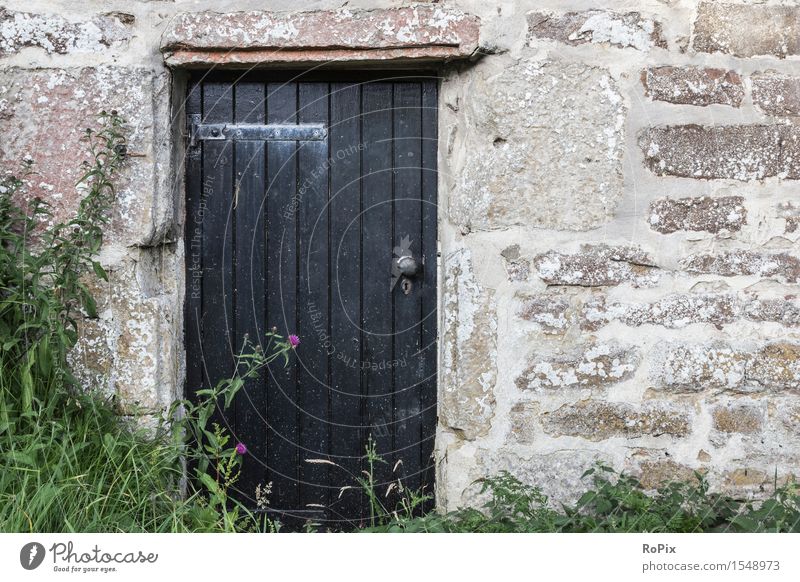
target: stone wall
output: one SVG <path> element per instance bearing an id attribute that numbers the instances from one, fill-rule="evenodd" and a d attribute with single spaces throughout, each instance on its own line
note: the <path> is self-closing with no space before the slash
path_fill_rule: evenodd
<path id="1" fill-rule="evenodd" d="M 484 44 L 495 52 L 472 66 L 447 71 L 442 90 L 441 151 L 442 243 L 446 265 L 457 265 L 457 277 L 445 277 L 445 310 L 481 311 L 481 323 L 469 337 L 444 334 L 444 350 L 462 355 L 460 366 L 486 373 L 442 386 L 443 393 L 469 394 L 469 400 L 444 399 L 451 411 L 441 418 L 439 502 L 450 509 L 473 499 L 472 479 L 504 469 L 541 486 L 554 498 L 572 498 L 580 489 L 580 475 L 596 459 L 637 474 L 649 488 L 669 478 L 691 477 L 694 470 L 706 473 L 713 486 L 746 495 L 758 494 L 800 470 L 800 450 L 795 443 L 800 429 L 800 354 L 797 235 L 800 156 L 800 67 L 797 31 L 800 9 L 796 2 L 636 1 L 496 3 L 494 14 L 483 13 Z"/>
<path id="2" fill-rule="evenodd" d="M 793 1 L 612 0 L 457 0 L 441 2 L 481 18 L 480 60 L 443 66 L 440 96 L 440 375 L 437 494 L 440 507 L 452 508 L 474 500 L 473 479 L 505 468 L 557 498 L 571 498 L 580 488 L 580 474 L 597 459 L 640 475 L 647 486 L 705 471 L 714 487 L 755 495 L 800 469 L 800 304 L 797 300 L 800 173 L 800 7 Z M 99 318 L 83 322 L 83 340 L 73 355 L 86 380 L 117 396 L 122 414 L 155 414 L 179 393 L 183 375 L 182 321 L 183 283 L 180 75 L 171 76 L 160 51 L 163 36 L 182 12 L 298 9 L 290 0 L 85 0 L 5 0 L 0 11 L 0 166 L 7 170 L 25 155 L 35 158 L 40 173 L 30 184 L 62 213 L 73 209 L 81 194 L 73 186 L 81 159 L 76 139 L 99 109 L 118 109 L 132 124 L 131 157 L 101 260 L 112 279 L 100 287 Z M 403 7 L 407 2 L 351 0 L 346 9 Z M 336 9 L 344 2 L 311 1 L 307 9 Z"/>

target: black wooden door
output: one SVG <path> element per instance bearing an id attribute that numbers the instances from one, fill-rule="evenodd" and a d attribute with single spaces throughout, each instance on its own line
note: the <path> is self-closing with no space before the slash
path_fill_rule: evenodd
<path id="1" fill-rule="evenodd" d="M 249 448 L 236 489 L 238 496 L 256 510 L 255 488 L 271 483 L 270 508 L 286 520 L 309 517 L 343 529 L 369 516 L 367 501 L 355 482 L 368 468 L 364 451 L 370 438 L 385 461 L 375 465 L 376 488 L 390 510 L 397 496 L 383 494 L 398 477 L 406 487 L 432 494 L 434 475 L 432 453 L 436 421 L 437 83 L 432 76 L 401 77 L 397 75 L 302 77 L 272 71 L 243 76 L 197 75 L 191 80 L 186 105 L 188 120 L 186 245 L 187 265 L 186 336 L 188 393 L 232 374 L 234 357 L 247 337 L 259 344 L 273 326 L 282 334 L 296 333 L 302 341 L 287 368 L 275 363 L 263 377 L 246 385 L 231 407 L 215 419 Z M 412 263 L 408 278 L 399 273 L 398 258 Z"/>

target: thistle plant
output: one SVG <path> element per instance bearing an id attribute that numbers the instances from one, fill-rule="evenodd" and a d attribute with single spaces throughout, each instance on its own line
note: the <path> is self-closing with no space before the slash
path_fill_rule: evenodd
<path id="1" fill-rule="evenodd" d="M 173 405 L 169 416 L 174 420 L 166 426 L 168 432 L 176 436 L 181 443 L 183 454 L 191 469 L 192 482 L 202 489 L 194 491 L 206 499 L 209 506 L 219 518 L 216 525 L 225 531 L 236 531 L 245 527 L 264 529 L 252 511 L 229 493 L 240 477 L 243 458 L 249 453 L 245 442 L 232 443 L 230 432 L 211 420 L 216 410 L 223 412 L 229 408 L 237 395 L 249 380 L 257 378 L 262 370 L 277 360 L 283 360 L 284 365 L 289 363 L 289 354 L 301 342 L 297 336 L 290 335 L 286 340 L 273 329 L 265 335 L 266 345 L 253 345 L 246 336 L 242 348 L 235 358 L 233 375 L 218 382 L 212 387 L 202 388 L 194 391 L 198 398 L 196 402 L 188 399 L 178 400 Z M 266 518 L 266 529 L 277 529 L 276 525 Z M 258 504 L 265 504 L 263 498 Z"/>

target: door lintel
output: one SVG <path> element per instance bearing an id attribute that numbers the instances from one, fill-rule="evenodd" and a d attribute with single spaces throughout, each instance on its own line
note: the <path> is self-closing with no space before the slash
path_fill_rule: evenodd
<path id="1" fill-rule="evenodd" d="M 238 68 L 329 65 L 390 66 L 402 67 L 422 63 L 438 63 L 476 58 L 479 54 L 480 18 L 456 9 L 432 4 L 419 4 L 414 6 L 384 9 L 351 10 L 347 9 L 284 13 L 263 11 L 220 13 L 213 12 L 185 13 L 178 15 L 162 39 L 161 50 L 166 66 L 186 69 L 215 67 Z"/>

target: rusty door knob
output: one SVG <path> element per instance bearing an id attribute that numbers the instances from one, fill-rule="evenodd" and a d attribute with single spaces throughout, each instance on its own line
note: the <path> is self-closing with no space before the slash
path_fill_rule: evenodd
<path id="1" fill-rule="evenodd" d="M 399 271 L 402 276 L 409 277 L 413 277 L 417 274 L 419 270 L 419 266 L 416 260 L 411 255 L 407 255 L 401 257 L 397 259 L 397 264 Z"/>

